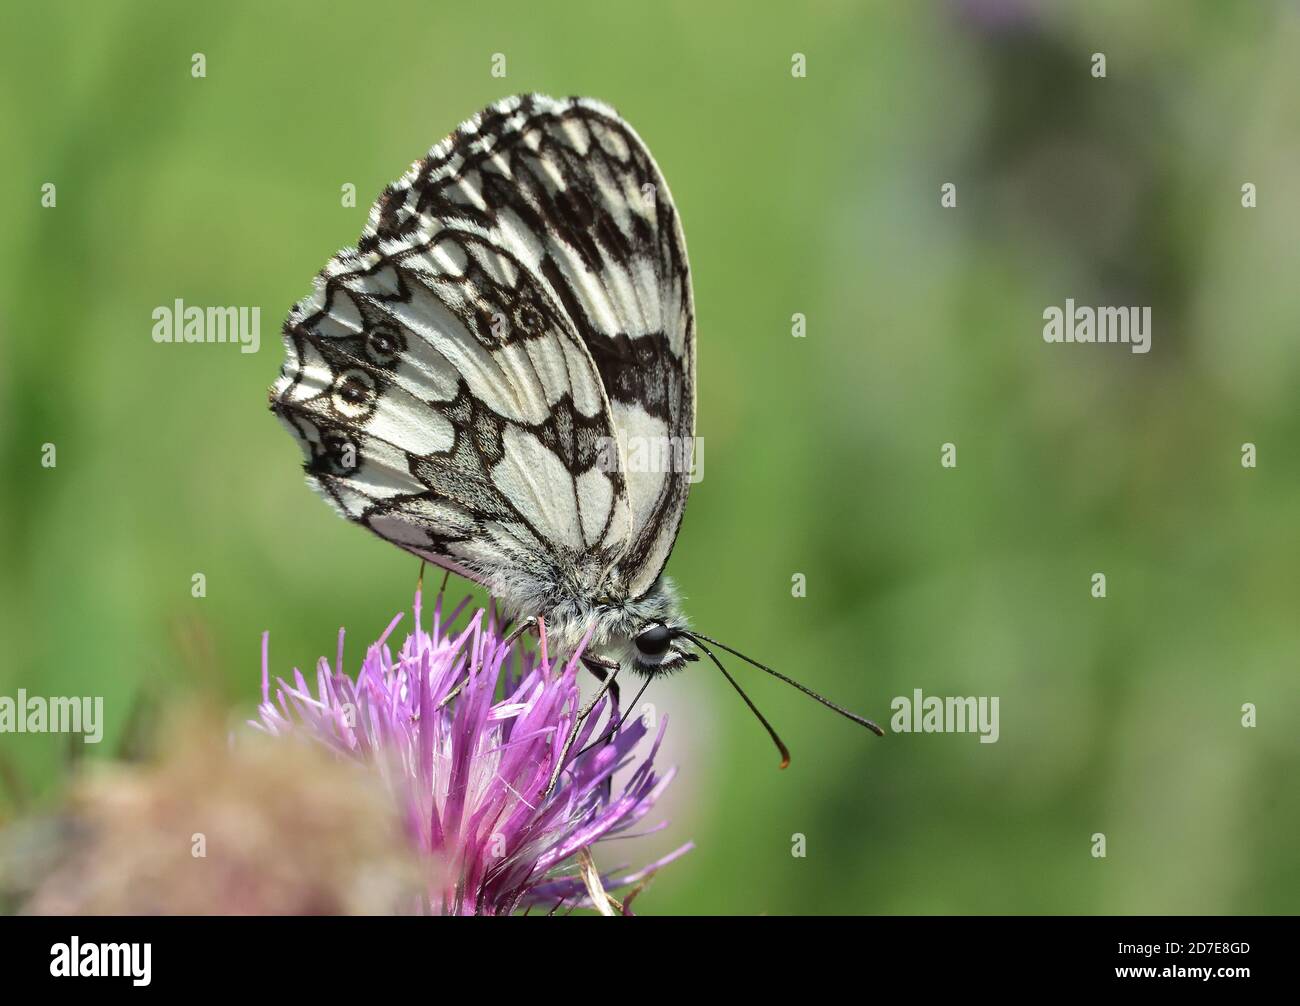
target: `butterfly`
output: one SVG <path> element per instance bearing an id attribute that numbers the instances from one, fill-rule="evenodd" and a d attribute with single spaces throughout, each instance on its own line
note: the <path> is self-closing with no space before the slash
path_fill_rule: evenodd
<path id="1" fill-rule="evenodd" d="M 309 483 L 347 518 L 412 554 L 484 586 L 523 629 L 541 619 L 553 645 L 571 649 L 588 639 L 584 661 L 604 681 L 626 668 L 649 679 L 680 669 L 703 652 L 712 658 L 767 728 L 788 764 L 788 750 L 711 650 L 710 643 L 755 664 L 879 734 L 879 727 L 688 626 L 672 581 L 663 574 L 687 501 L 695 418 L 695 320 L 691 278 L 680 220 L 664 177 L 643 141 L 614 110 L 597 100 L 524 94 L 499 101 L 462 124 L 378 196 L 357 246 L 337 252 L 315 279 L 313 292 L 293 307 L 284 324 L 285 363 L 270 393 L 272 410 L 301 444 Z M 650 445 L 650 456 L 672 463 L 628 465 L 629 445 Z"/>

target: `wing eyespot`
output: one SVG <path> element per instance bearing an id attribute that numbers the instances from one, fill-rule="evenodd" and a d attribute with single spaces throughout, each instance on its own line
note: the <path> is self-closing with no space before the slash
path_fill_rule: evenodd
<path id="1" fill-rule="evenodd" d="M 331 404 L 336 412 L 347 420 L 356 421 L 365 419 L 374 409 L 377 397 L 375 377 L 360 368 L 350 368 L 337 376 L 331 389 Z"/>
<path id="2" fill-rule="evenodd" d="M 543 325 L 542 314 L 530 304 L 525 302 L 520 304 L 516 313 L 516 323 L 520 332 L 525 335 L 539 334 Z"/>
<path id="3" fill-rule="evenodd" d="M 365 346 L 367 357 L 378 366 L 391 367 L 406 349 L 406 338 L 397 330 L 389 326 L 379 326 L 367 332 Z"/>

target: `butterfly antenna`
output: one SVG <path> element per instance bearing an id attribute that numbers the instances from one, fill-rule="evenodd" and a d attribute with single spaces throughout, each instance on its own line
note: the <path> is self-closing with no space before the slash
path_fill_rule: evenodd
<path id="1" fill-rule="evenodd" d="M 748 706 L 767 731 L 781 754 L 780 768 L 784 769 L 790 764 L 790 752 L 770 723 L 758 709 L 739 684 L 726 669 L 715 654 L 693 633 L 682 633 L 693 640 L 698 647 L 711 659 Z"/>
<path id="2" fill-rule="evenodd" d="M 702 646 L 701 639 L 706 641 L 760 669 L 799 690 L 824 706 L 838 713 L 848 719 L 868 729 L 878 736 L 884 736 L 884 731 L 874 722 L 850 711 L 797 681 L 712 638 L 693 632 L 683 633 Z"/>

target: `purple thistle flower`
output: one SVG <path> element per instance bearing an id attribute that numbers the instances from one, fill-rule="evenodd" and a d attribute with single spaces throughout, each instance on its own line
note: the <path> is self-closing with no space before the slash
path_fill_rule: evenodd
<path id="1" fill-rule="evenodd" d="M 618 720 L 617 706 L 604 697 L 596 705 L 566 753 L 565 744 L 581 705 L 577 677 L 581 648 L 561 667 L 548 659 L 543 633 L 540 658 L 530 653 L 515 661 L 496 624 L 479 609 L 457 634 L 451 629 L 468 603 L 468 597 L 444 620 L 441 595 L 435 605 L 430 633 L 421 627 L 421 597 L 418 590 L 413 604 L 415 627 L 394 659 L 387 641 L 404 615 L 398 614 L 368 651 L 355 680 L 343 671 L 344 631 L 340 629 L 335 666 L 322 657 L 317 666 L 315 694 L 297 668 L 292 685 L 277 677 L 273 703 L 267 651 L 269 634 L 263 634 L 262 691 L 258 727 L 276 736 L 302 730 L 339 752 L 374 766 L 398 801 L 411 836 L 431 866 L 425 903 L 416 909 L 441 914 L 507 914 L 531 905 L 591 906 L 590 885 L 572 869 L 574 856 L 604 840 L 624 834 L 647 814 L 676 771 L 657 774 L 653 765 L 667 720 L 640 761 L 634 752 L 648 730 L 641 718 L 631 718 L 605 739 Z M 611 889 L 636 884 L 692 847 L 689 843 L 635 873 L 600 878 Z M 614 776 L 631 766 L 621 785 Z M 558 762 L 561 766 L 556 785 L 549 793 Z"/>

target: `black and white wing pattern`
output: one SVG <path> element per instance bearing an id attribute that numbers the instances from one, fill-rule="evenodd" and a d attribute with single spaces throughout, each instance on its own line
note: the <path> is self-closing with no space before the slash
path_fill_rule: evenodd
<path id="1" fill-rule="evenodd" d="M 691 438 L 694 420 L 694 320 L 684 243 L 668 189 L 642 141 L 610 108 L 591 100 L 520 96 L 498 103 L 464 124 L 380 195 L 358 246 L 339 253 L 318 277 L 314 293 L 296 306 L 285 323 L 286 363 L 272 391 L 272 408 L 303 444 L 310 480 L 344 515 L 409 551 L 483 583 L 520 606 L 543 610 L 554 595 L 604 585 L 633 598 L 646 592 L 666 564 L 686 500 L 688 472 L 609 470 L 608 447 L 639 438 Z"/>

